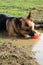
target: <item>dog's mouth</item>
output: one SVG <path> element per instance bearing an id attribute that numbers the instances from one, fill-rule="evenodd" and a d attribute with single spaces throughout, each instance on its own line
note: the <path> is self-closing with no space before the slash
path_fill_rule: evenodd
<path id="1" fill-rule="evenodd" d="M 30 32 L 29 34 L 33 39 L 37 39 L 41 37 L 40 36 L 41 34 L 36 31 L 32 31 L 34 32 Z"/>
<path id="2" fill-rule="evenodd" d="M 35 36 L 33 35 L 37 32 L 30 30 L 26 30 L 28 33 L 28 35 L 33 36 Z"/>
<path id="3" fill-rule="evenodd" d="M 30 31 L 29 34 L 30 36 L 34 36 L 36 32 L 32 31 Z"/>

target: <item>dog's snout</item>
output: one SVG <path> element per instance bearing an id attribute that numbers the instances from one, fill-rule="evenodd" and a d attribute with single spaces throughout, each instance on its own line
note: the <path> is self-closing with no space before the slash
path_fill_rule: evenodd
<path id="1" fill-rule="evenodd" d="M 29 34 L 31 36 L 35 36 L 33 35 L 37 32 L 33 31 L 30 31 Z"/>

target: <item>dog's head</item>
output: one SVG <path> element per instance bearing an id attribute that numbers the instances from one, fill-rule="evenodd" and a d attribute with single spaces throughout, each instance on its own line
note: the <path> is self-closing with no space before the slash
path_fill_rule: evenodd
<path id="1" fill-rule="evenodd" d="M 34 33 L 35 33 L 35 29 L 34 29 L 34 22 L 32 21 L 32 19 L 31 19 L 31 11 L 28 16 L 25 19 L 24 17 L 18 17 L 18 18 L 15 17 L 16 18 L 10 19 L 10 22 L 8 21 L 9 22 L 8 24 L 9 24 L 9 27 L 11 31 L 13 29 L 13 32 L 15 30 L 16 33 L 23 35 L 23 36 L 30 35 L 30 36 L 34 36 Z M 9 23 L 11 23 L 9 24 Z M 12 24 L 10 25 L 10 24 Z M 12 26 L 10 27 L 10 26 Z M 8 25 L 7 26 L 8 26 Z M 12 27 L 12 28 L 11 28 Z"/>
<path id="2" fill-rule="evenodd" d="M 33 36 L 34 36 L 35 31 L 34 26 L 35 25 L 33 21 L 32 20 L 31 15 L 31 11 L 28 16 L 25 18 L 21 18 L 20 21 L 21 25 L 21 29 L 25 31 L 25 33 L 26 31 L 28 35 Z"/>

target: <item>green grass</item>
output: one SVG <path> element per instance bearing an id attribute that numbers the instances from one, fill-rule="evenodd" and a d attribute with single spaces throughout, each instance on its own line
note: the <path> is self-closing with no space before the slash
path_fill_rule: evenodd
<path id="1" fill-rule="evenodd" d="M 0 13 L 5 13 L 16 16 L 23 16 L 27 15 L 27 12 L 32 8 L 39 7 L 43 7 L 43 0 L 0 0 Z"/>

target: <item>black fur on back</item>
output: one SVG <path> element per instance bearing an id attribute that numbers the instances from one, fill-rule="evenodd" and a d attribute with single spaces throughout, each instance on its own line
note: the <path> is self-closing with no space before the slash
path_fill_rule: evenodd
<path id="1" fill-rule="evenodd" d="M 0 14 L 0 31 L 5 31 L 6 29 L 6 21 L 9 19 L 15 18 L 10 16 L 9 16 L 5 14 Z"/>

